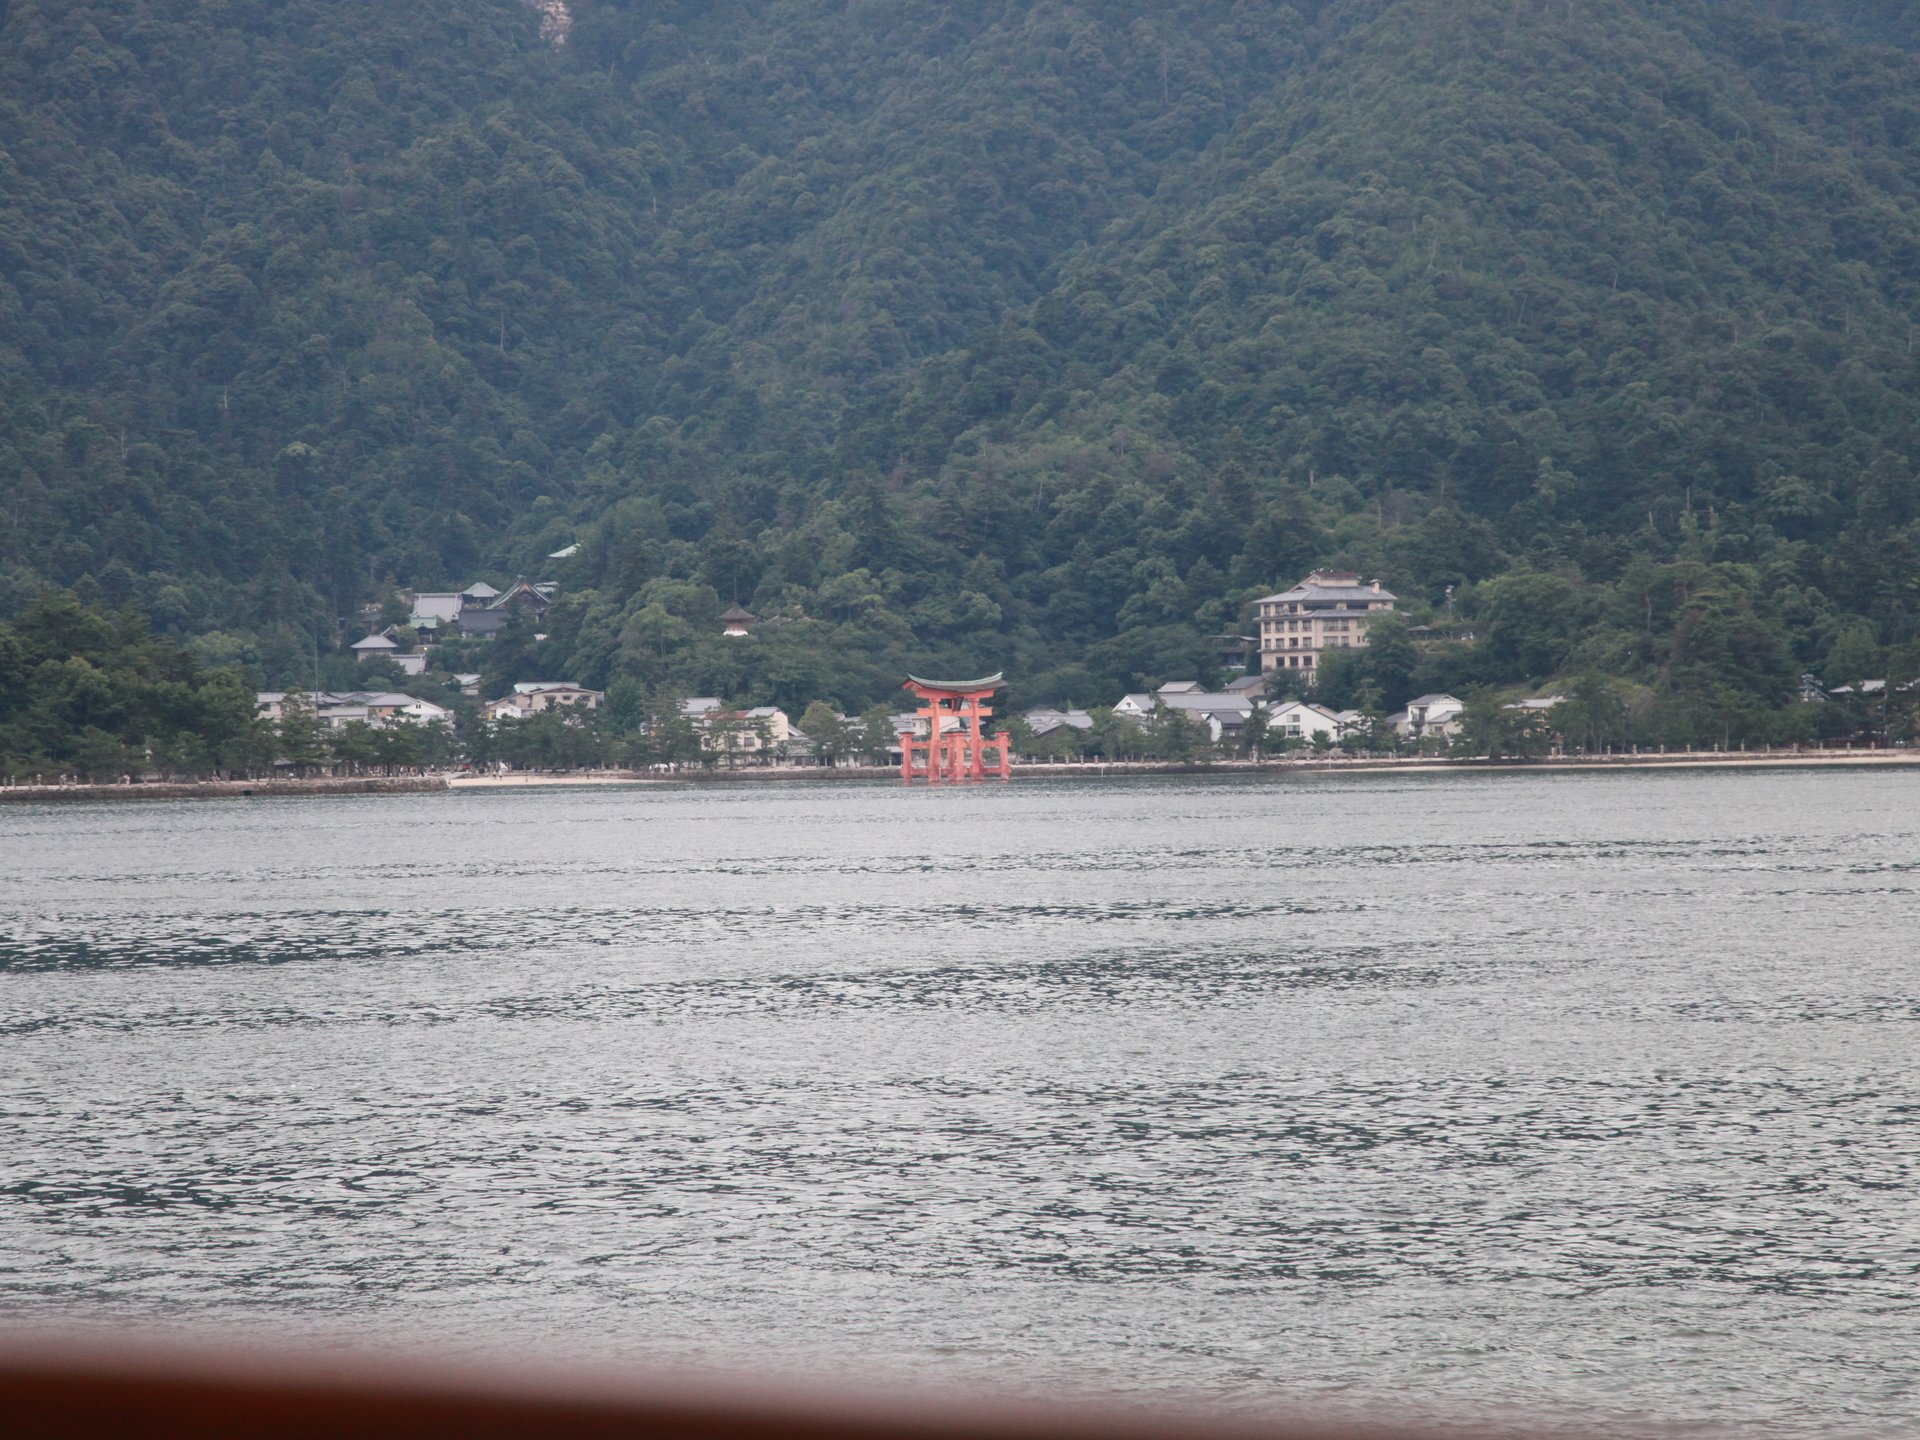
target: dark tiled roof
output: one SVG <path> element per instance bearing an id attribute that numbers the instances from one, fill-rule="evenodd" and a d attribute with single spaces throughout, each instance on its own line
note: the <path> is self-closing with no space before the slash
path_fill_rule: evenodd
<path id="1" fill-rule="evenodd" d="M 991 675 L 977 679 L 962 681 L 946 681 L 932 680 L 909 674 L 908 678 L 909 686 L 916 685 L 930 690 L 949 691 L 971 691 L 1004 688 L 1004 672 L 996 672 Z"/>

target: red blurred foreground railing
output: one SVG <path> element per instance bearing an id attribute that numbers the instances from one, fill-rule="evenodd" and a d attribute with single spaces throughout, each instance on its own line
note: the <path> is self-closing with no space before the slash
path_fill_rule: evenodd
<path id="1" fill-rule="evenodd" d="M 1458 1440 L 1545 1434 L 1502 1424 L 1413 1428 L 1382 1424 L 1259 1423 L 1112 1406 L 1051 1407 L 983 1402 L 948 1394 L 892 1396 L 767 1389 L 748 1382 L 630 1384 L 599 1374 L 582 1376 L 532 1368 L 515 1378 L 442 1366 L 408 1367 L 351 1359 L 265 1358 L 253 1353 L 88 1347 L 0 1347 L 0 1434 L 11 1440 L 427 1440 L 431 1437 L 490 1440 L 877 1440 L 1285 1440 Z"/>

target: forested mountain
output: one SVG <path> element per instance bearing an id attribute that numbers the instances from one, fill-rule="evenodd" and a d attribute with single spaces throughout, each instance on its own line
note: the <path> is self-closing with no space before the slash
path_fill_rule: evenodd
<path id="1" fill-rule="evenodd" d="M 1434 631 L 1414 662 L 1342 682 L 1523 685 L 1590 669 L 1629 680 L 1714 728 L 1787 700 L 1801 669 L 1867 670 L 1913 640 L 1920 573 L 1920 67 L 1909 6 L 1809 0 L 1436 0 L 678 4 L 575 0 L 563 45 L 517 0 L 10 2 L 0 22 L 0 607 L 17 609 L 43 581 L 143 608 L 201 650 L 285 679 L 353 606 L 390 590 L 546 569 L 566 590 L 537 665 L 590 684 L 625 678 L 782 702 L 865 706 L 914 668 L 1010 667 L 1028 699 L 1081 699 L 1203 668 L 1250 598 L 1321 562 L 1378 573 Z M 712 617 L 736 597 L 765 617 L 751 643 L 721 644 Z"/>

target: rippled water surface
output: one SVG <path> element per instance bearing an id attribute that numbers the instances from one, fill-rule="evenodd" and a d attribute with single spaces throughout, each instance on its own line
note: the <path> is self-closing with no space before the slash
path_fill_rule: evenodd
<path id="1" fill-rule="evenodd" d="M 989 1380 L 1004 1387 L 1471 1414 L 1487 1406 L 1622 1425 L 1656 1416 L 1747 1435 L 1920 1434 L 1920 775 L 1852 772 L 1046 783 L 908 792 L 888 786 L 664 788 L 0 809 L 0 1321 L 192 1323 L 486 1352 L 530 1345 L 599 1360 L 773 1362 L 794 1372 Z"/>

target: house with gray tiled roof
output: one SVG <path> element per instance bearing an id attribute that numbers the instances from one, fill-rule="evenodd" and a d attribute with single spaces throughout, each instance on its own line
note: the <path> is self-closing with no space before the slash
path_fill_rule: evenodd
<path id="1" fill-rule="evenodd" d="M 1331 742 L 1338 742 L 1345 731 L 1338 715 L 1325 707 L 1302 701 L 1287 701 L 1271 708 L 1268 713 L 1268 741 L 1270 745 L 1287 740 L 1312 741 L 1324 735 Z"/>
<path id="2" fill-rule="evenodd" d="M 336 729 L 356 721 L 380 728 L 395 723 L 450 723 L 454 717 L 451 711 L 433 702 L 398 692 L 353 691 L 349 692 L 320 691 L 306 694 L 306 702 L 323 728 Z M 285 703 L 289 692 L 256 692 L 256 714 L 268 721 L 277 723 L 285 717 Z"/>
<path id="3" fill-rule="evenodd" d="M 1140 692 L 1126 694 L 1114 707 L 1115 714 L 1144 726 L 1150 725 L 1158 708 L 1182 713 L 1204 725 L 1212 741 L 1217 744 L 1234 740 L 1240 735 L 1255 706 L 1255 700 L 1243 691 L 1208 692 L 1195 681 L 1178 681 L 1165 684 L 1151 694 Z"/>
<path id="4" fill-rule="evenodd" d="M 1139 721 L 1149 720 L 1158 706 L 1193 714 L 1230 713 L 1244 718 L 1254 708 L 1254 699 L 1244 691 L 1209 692 L 1192 680 L 1166 683 L 1151 694 L 1140 692 L 1126 694 L 1114 707 L 1115 713 Z"/>
<path id="5" fill-rule="evenodd" d="M 484 717 L 495 720 L 519 718 L 563 706 L 597 709 L 604 703 L 604 693 L 566 682 L 517 682 L 510 694 L 489 702 L 483 708 Z"/>
<path id="6" fill-rule="evenodd" d="M 1044 739 L 1053 734 L 1069 729 L 1081 732 L 1091 731 L 1094 722 L 1090 713 L 1083 709 L 1067 709 L 1041 708 L 1025 713 L 1024 721 L 1036 739 Z"/>
<path id="7" fill-rule="evenodd" d="M 461 592 L 418 592 L 414 595 L 408 623 L 417 630 L 435 630 L 455 624 L 466 602 Z"/>
<path id="8" fill-rule="evenodd" d="M 1446 693 L 1430 693 L 1414 699 L 1402 710 L 1388 717 L 1388 721 L 1402 736 L 1418 740 L 1424 738 L 1451 739 L 1458 731 L 1460 717 L 1466 707 L 1463 700 Z"/>
<path id="9" fill-rule="evenodd" d="M 523 613 L 536 622 L 551 605 L 556 588 L 549 584 L 533 584 L 521 575 L 502 593 L 481 581 L 461 592 L 462 605 L 453 622 L 463 636 L 494 636 L 503 628 L 514 614 Z"/>

